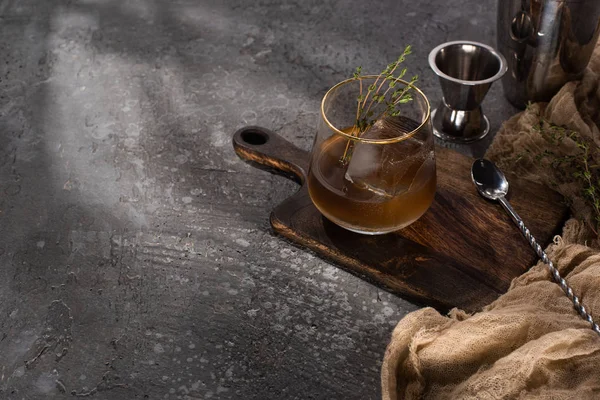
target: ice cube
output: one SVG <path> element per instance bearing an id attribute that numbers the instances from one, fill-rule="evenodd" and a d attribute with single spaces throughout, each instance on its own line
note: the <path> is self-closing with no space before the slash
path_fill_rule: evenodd
<path id="1" fill-rule="evenodd" d="M 424 142 L 414 137 L 410 137 L 398 142 L 386 144 L 375 144 L 360 142 L 355 142 L 353 150 L 345 176 L 346 180 L 354 189 L 368 191 L 374 196 L 380 196 L 384 200 L 421 187 L 435 171 L 432 144 Z M 420 125 L 415 121 L 401 117 L 380 119 L 368 130 L 360 136 L 364 139 L 386 139 L 395 138 L 413 130 Z"/>
<path id="2" fill-rule="evenodd" d="M 383 145 L 374 144 L 357 141 L 354 145 L 348 167 L 345 176 L 346 181 L 349 183 L 349 187 L 355 191 L 367 191 L 372 193 L 372 195 L 388 197 L 393 195 L 388 193 L 383 189 L 378 188 L 377 182 L 382 159 L 383 149 Z M 361 137 L 370 139 L 381 138 L 385 133 L 385 128 L 380 123 L 376 123 L 367 131 L 362 134 Z"/>
<path id="3" fill-rule="evenodd" d="M 353 183 L 357 180 L 367 179 L 372 176 L 375 176 L 379 168 L 382 151 L 381 146 L 372 144 L 358 142 L 354 145 L 346 174 L 346 179 Z"/>
<path id="4" fill-rule="evenodd" d="M 346 181 L 356 189 L 369 191 L 374 195 L 380 196 L 385 200 L 409 189 L 412 180 L 404 177 L 409 174 L 412 179 L 423 160 L 423 143 L 415 138 L 409 138 L 399 142 L 388 144 L 376 144 L 360 142 L 355 142 L 353 150 L 345 176 Z M 386 119 L 378 121 L 367 131 L 362 134 L 361 138 L 374 139 L 387 139 L 397 137 L 400 133 L 399 126 L 405 127 L 406 123 L 399 125 Z"/>
<path id="5" fill-rule="evenodd" d="M 434 153 L 432 149 L 424 154 L 424 159 L 421 164 L 414 176 L 409 187 L 408 191 L 414 191 L 418 190 L 428 182 L 436 173 L 435 169 L 436 169 Z"/>

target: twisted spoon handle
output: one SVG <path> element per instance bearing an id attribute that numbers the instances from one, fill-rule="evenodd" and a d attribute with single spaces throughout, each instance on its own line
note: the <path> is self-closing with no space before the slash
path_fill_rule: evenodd
<path id="1" fill-rule="evenodd" d="M 597 323 L 595 323 L 592 317 L 587 311 L 585 307 L 574 293 L 572 289 L 560 275 L 559 271 L 554 267 L 552 262 L 542 248 L 537 242 L 525 225 L 522 220 L 509 203 L 504 197 L 498 198 L 498 200 L 517 225 L 526 239 L 542 261 L 547 264 L 553 279 L 561 288 L 566 295 L 572 302 L 575 308 L 583 319 L 584 319 L 591 325 L 591 329 L 600 335 L 600 328 Z"/>

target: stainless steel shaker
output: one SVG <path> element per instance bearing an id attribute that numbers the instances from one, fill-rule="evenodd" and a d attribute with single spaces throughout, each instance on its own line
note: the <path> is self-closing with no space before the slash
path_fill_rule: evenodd
<path id="1" fill-rule="evenodd" d="M 580 78 L 590 59 L 600 32 L 600 0 L 498 0 L 497 29 L 497 39 L 498 49 L 506 58 L 508 65 L 508 73 L 501 79 L 505 95 L 512 104 L 521 108 L 525 107 L 528 101 L 549 101 L 566 82 Z"/>

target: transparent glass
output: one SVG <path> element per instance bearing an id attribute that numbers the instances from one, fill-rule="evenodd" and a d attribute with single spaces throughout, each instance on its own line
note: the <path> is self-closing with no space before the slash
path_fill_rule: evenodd
<path id="1" fill-rule="evenodd" d="M 356 133 L 357 98 L 360 93 L 366 94 L 368 87 L 375 82 L 377 76 L 367 76 L 360 79 L 349 79 L 338 84 L 329 90 L 323 98 L 317 132 L 313 146 L 307 185 L 314 204 L 327 219 L 344 228 L 362 234 L 383 234 L 401 229 L 413 223 L 425 213 L 432 203 L 436 189 L 436 169 L 429 101 L 417 87 L 410 88 L 413 100 L 399 106 L 400 115 L 392 117 L 386 115 L 360 135 Z M 385 110 L 385 103 L 371 105 L 374 119 Z M 396 86 L 401 89 L 409 83 L 400 80 Z"/>

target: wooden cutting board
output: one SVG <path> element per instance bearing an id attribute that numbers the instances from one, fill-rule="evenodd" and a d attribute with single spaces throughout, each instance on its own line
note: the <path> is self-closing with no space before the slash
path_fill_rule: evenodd
<path id="1" fill-rule="evenodd" d="M 455 307 L 472 312 L 491 302 L 507 290 L 512 279 L 522 274 L 536 262 L 536 256 L 499 204 L 488 201 L 479 196 L 470 178 L 470 171 L 473 160 L 449 149 L 436 148 L 437 176 L 438 187 L 434 202 L 426 214 L 413 224 L 399 232 L 378 236 L 359 235 L 341 228 L 325 219 L 312 204 L 305 184 L 310 153 L 300 149 L 273 132 L 259 127 L 246 127 L 237 131 L 233 138 L 233 145 L 237 154 L 254 165 L 288 177 L 301 185 L 299 191 L 272 210 L 270 221 L 274 230 L 294 242 L 310 249 L 341 267 L 389 291 L 419 304 L 432 306 L 443 312 Z M 568 210 L 559 194 L 543 186 L 526 182 L 508 174 L 510 186 L 508 199 L 541 244 L 548 244 L 568 217 Z"/>

